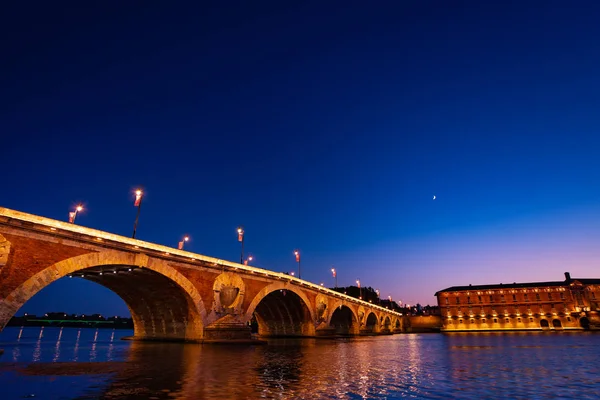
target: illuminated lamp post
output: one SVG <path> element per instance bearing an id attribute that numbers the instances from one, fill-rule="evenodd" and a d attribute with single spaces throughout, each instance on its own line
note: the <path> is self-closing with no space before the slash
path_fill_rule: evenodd
<path id="1" fill-rule="evenodd" d="M 298 278 L 301 279 L 301 267 L 300 254 L 299 250 L 295 250 L 294 253 L 296 260 L 298 264 Z"/>
<path id="2" fill-rule="evenodd" d="M 69 212 L 69 221 L 70 223 L 74 223 L 77 215 L 78 213 L 79 212 L 83 210 L 83 206 L 82 205 L 78 205 L 77 207 L 76 205 L 75 211 L 71 212 Z"/>
<path id="3" fill-rule="evenodd" d="M 378 289 L 374 290 L 376 291 L 377 299 L 377 303 L 380 304 L 380 299 L 379 297 L 380 293 Z"/>
<path id="4" fill-rule="evenodd" d="M 337 281 L 337 273 L 335 268 L 331 268 L 331 271 L 333 276 L 335 280 L 335 288 L 339 287 L 338 286 Z"/>
<path id="5" fill-rule="evenodd" d="M 137 227 L 139 219 L 141 209 L 141 205 L 143 194 L 143 190 L 139 189 L 135 191 L 135 197 L 134 206 L 138 208 L 137 213 L 135 221 L 134 226 L 132 237 L 133 238 L 135 239 Z"/>
<path id="6" fill-rule="evenodd" d="M 244 265 L 249 265 L 249 263 L 253 260 L 253 256 L 250 255 L 244 262 Z"/>
<path id="7" fill-rule="evenodd" d="M 244 231 L 242 227 L 241 226 L 237 228 L 238 237 L 238 241 L 241 242 L 241 250 L 240 263 L 243 263 L 244 245 Z"/>
<path id="8" fill-rule="evenodd" d="M 360 283 L 360 280 L 357 279 L 356 282 L 359 289 L 359 299 L 363 300 L 362 299 L 362 291 Z"/>
<path id="9" fill-rule="evenodd" d="M 189 241 L 189 237 L 188 236 L 184 236 L 184 237 L 178 244 L 178 249 L 181 250 L 184 248 L 184 243 Z"/>

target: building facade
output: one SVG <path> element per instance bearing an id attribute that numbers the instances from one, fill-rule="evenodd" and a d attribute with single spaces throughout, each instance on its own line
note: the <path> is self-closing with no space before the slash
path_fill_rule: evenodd
<path id="1" fill-rule="evenodd" d="M 515 330 L 575 330 L 600 329 L 600 317 L 598 313 L 598 305 L 600 301 L 600 279 L 572 279 L 567 271 L 564 281 L 508 284 L 456 286 L 439 291 L 435 294 L 437 298 L 442 320 L 442 332 L 459 331 L 492 331 Z"/>

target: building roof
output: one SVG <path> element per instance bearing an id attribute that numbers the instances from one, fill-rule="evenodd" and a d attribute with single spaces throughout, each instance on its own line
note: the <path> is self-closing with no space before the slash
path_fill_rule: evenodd
<path id="1" fill-rule="evenodd" d="M 583 279 L 571 278 L 561 281 L 537 282 L 524 283 L 496 284 L 479 285 L 457 286 L 450 287 L 439 291 L 435 293 L 436 297 L 439 293 L 448 292 L 455 292 L 471 290 L 507 289 L 537 287 L 541 287 L 564 286 L 576 281 L 585 285 L 600 284 L 600 279 Z"/>

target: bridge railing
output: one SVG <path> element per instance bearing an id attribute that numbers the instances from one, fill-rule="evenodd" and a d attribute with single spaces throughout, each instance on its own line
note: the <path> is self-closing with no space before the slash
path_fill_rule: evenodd
<path id="1" fill-rule="evenodd" d="M 397 316 L 402 316 L 402 314 L 378 305 L 358 299 L 293 276 L 265 269 L 245 265 L 170 247 L 123 236 L 58 220 L 0 207 L 0 224 L 18 226 L 13 221 L 25 222 L 27 226 L 20 226 L 56 235 L 67 236 L 71 234 L 86 236 L 89 241 L 106 246 L 114 246 L 125 247 L 125 250 L 139 252 L 143 250 L 155 252 L 157 256 L 172 258 L 178 261 L 184 261 L 189 264 L 200 262 L 211 264 L 216 268 L 222 268 L 226 267 L 231 270 L 236 270 L 292 282 L 298 286 L 311 288 L 315 290 L 343 300 L 375 309 Z M 85 239 L 78 235 L 75 239 L 80 240 Z"/>

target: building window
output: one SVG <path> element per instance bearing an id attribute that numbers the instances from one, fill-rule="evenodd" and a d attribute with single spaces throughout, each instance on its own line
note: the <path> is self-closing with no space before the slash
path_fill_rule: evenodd
<path id="1" fill-rule="evenodd" d="M 495 317 L 493 321 L 495 322 L 493 323 L 495 323 L 499 322 L 498 321 Z"/>
<path id="2" fill-rule="evenodd" d="M 539 301 L 541 300 L 540 297 L 539 293 L 536 293 L 536 300 Z"/>
<path id="3" fill-rule="evenodd" d="M 501 302 L 505 302 L 505 297 L 502 293 L 501 298 Z"/>
<path id="4" fill-rule="evenodd" d="M 461 318 L 459 321 L 459 324 L 462 324 L 463 322 L 463 321 Z"/>
<path id="5" fill-rule="evenodd" d="M 456 297 L 456 304 L 460 304 L 460 298 L 458 297 Z"/>
<path id="6" fill-rule="evenodd" d="M 569 317 L 567 317 L 567 321 L 569 321 L 570 323 L 571 319 L 570 317 Z"/>
<path id="7" fill-rule="evenodd" d="M 446 296 L 445 300 L 445 304 L 447 304 L 448 306 L 449 302 L 449 300 Z"/>
<path id="8" fill-rule="evenodd" d="M 596 299 L 595 292 L 591 292 L 591 298 L 595 300 Z"/>
<path id="9" fill-rule="evenodd" d="M 484 319 L 483 317 L 482 322 L 485 323 L 486 321 L 485 317 Z"/>
<path id="10" fill-rule="evenodd" d="M 528 295 L 526 292 L 524 295 L 524 300 L 527 301 L 528 301 Z"/>
<path id="11" fill-rule="evenodd" d="M 521 318 L 518 318 L 518 322 L 520 323 L 521 322 Z"/>
<path id="12" fill-rule="evenodd" d="M 533 322 L 533 318 L 530 317 L 529 320 L 531 322 Z"/>
<path id="13" fill-rule="evenodd" d="M 512 295 L 513 301 L 514 302 L 518 301 L 517 300 L 516 295 L 514 294 Z"/>
<path id="14" fill-rule="evenodd" d="M 482 303 L 482 297 L 480 296 L 478 296 L 478 302 L 481 303 Z"/>
<path id="15" fill-rule="evenodd" d="M 474 323 L 474 319 L 471 319 L 470 322 L 473 323 Z"/>
<path id="16" fill-rule="evenodd" d="M 564 292 L 560 292 L 560 296 L 561 300 L 564 300 L 565 298 Z"/>
<path id="17" fill-rule="evenodd" d="M 490 303 L 494 302 L 493 301 L 493 296 L 491 295 L 490 294 L 489 299 Z"/>
<path id="18" fill-rule="evenodd" d="M 506 318 L 505 321 L 508 322 L 509 322 L 509 318 Z"/>
<path id="19" fill-rule="evenodd" d="M 552 293 L 548 293 L 548 300 L 553 300 L 552 295 Z"/>

